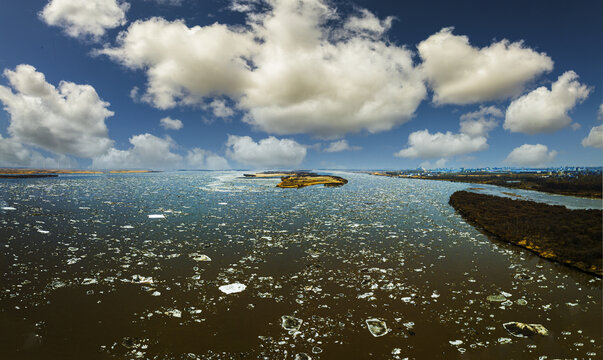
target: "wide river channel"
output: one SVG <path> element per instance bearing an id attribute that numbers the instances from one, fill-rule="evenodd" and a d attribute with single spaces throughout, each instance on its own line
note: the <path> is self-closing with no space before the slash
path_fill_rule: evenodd
<path id="1" fill-rule="evenodd" d="M 71 176 L 42 179 L 0 179 L 0 359 L 465 359 L 602 359 L 602 281 L 591 275 L 540 258 L 520 248 L 487 238 L 458 215 L 448 202 L 451 193 L 480 185 L 383 177 L 338 172 L 350 182 L 341 188 L 312 187 L 300 189 L 276 189 L 277 179 L 244 179 L 241 172 L 167 172 L 146 174 Z M 549 336 L 517 337 L 506 331 L 502 324 L 514 321 L 545 326 Z M 531 193 L 541 201 L 565 202 L 573 208 L 600 207 L 600 201 Z M 530 198 L 530 193 L 506 189 L 510 193 Z"/>

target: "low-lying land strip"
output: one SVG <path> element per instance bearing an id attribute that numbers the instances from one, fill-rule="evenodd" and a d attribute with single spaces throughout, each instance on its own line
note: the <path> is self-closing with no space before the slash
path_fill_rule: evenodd
<path id="1" fill-rule="evenodd" d="M 592 198 L 602 198 L 603 188 L 603 174 L 583 174 L 568 176 L 560 176 L 555 174 L 541 173 L 490 173 L 486 172 L 476 173 L 440 173 L 418 174 L 407 174 L 400 172 L 372 172 L 373 175 L 396 177 L 448 181 L 496 185 L 511 188 L 539 191 L 556 194 Z"/>
<path id="2" fill-rule="evenodd" d="M 145 173 L 156 172 L 151 170 L 112 170 L 108 171 L 88 170 L 53 169 L 34 169 L 4 168 L 0 168 L 0 178 L 35 178 L 56 177 L 63 174 L 103 174 L 108 173 L 112 174 L 125 173 Z"/>
<path id="3" fill-rule="evenodd" d="M 323 184 L 326 187 L 335 187 L 345 185 L 348 181 L 345 179 L 337 176 L 323 175 L 295 175 L 291 176 L 282 177 L 280 182 L 276 187 L 285 188 L 300 188 L 308 186 L 317 185 Z"/>
<path id="4" fill-rule="evenodd" d="M 562 206 L 546 204 L 522 200 L 517 200 L 501 197 L 464 191 L 458 191 L 451 196 L 449 202 L 466 220 L 482 229 L 487 233 L 507 242 L 523 247 L 542 257 L 571 266 L 600 277 L 603 275 L 602 260 L 602 241 L 603 227 L 602 220 L 603 210 L 570 210 Z"/>

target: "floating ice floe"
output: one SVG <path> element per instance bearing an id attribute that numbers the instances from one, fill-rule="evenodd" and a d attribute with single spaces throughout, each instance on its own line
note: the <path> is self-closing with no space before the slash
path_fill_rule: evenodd
<path id="1" fill-rule="evenodd" d="M 503 337 L 500 337 L 498 340 L 499 343 L 502 344 L 507 344 L 512 342 L 512 339 Z"/>
<path id="2" fill-rule="evenodd" d="M 385 322 L 379 319 L 375 318 L 373 318 L 365 320 L 367 327 L 371 334 L 375 337 L 379 337 L 387 334 L 389 331 Z"/>
<path id="3" fill-rule="evenodd" d="M 524 299 L 517 299 L 516 302 L 516 304 L 524 306 L 527 305 L 527 301 Z"/>
<path id="4" fill-rule="evenodd" d="M 195 253 L 190 255 L 194 261 L 208 262 L 212 260 L 211 259 L 209 256 L 203 254 L 201 255 Z"/>
<path id="5" fill-rule="evenodd" d="M 512 335 L 518 337 L 527 337 L 537 335 L 548 336 L 549 332 L 543 325 L 539 324 L 527 324 L 519 322 L 508 322 L 503 324 L 503 327 Z"/>
<path id="6" fill-rule="evenodd" d="M 165 215 L 161 214 L 149 214 L 148 217 L 150 219 L 164 219 L 165 217 Z"/>
<path id="7" fill-rule="evenodd" d="M 246 285 L 239 283 L 235 283 L 231 284 L 225 285 L 219 287 L 219 290 L 226 294 L 238 293 L 243 291 L 246 289 Z"/>
<path id="8" fill-rule="evenodd" d="M 305 353 L 300 353 L 296 354 L 294 359 L 297 360 L 309 360 L 313 359 L 307 354 Z"/>
<path id="9" fill-rule="evenodd" d="M 152 277 L 147 277 L 139 275 L 133 275 L 132 278 L 132 283 L 145 284 L 153 284 L 153 282 L 154 282 Z"/>
<path id="10" fill-rule="evenodd" d="M 14 211 L 17 209 L 14 207 L 7 206 L 0 208 L 3 210 L 10 211 Z"/>
<path id="11" fill-rule="evenodd" d="M 282 328 L 288 331 L 298 331 L 300 328 L 304 320 L 287 315 L 285 315 L 281 317 L 281 324 Z"/>
<path id="12" fill-rule="evenodd" d="M 180 310 L 174 309 L 170 309 L 164 312 L 164 313 L 169 316 L 175 317 L 176 318 L 180 318 L 182 317 L 182 313 Z"/>
<path id="13" fill-rule="evenodd" d="M 218 203 L 218 205 L 227 205 L 227 203 L 225 202 L 222 202 Z"/>
<path id="14" fill-rule="evenodd" d="M 81 284 L 84 285 L 98 284 L 97 283 L 97 279 L 93 278 L 84 278 Z"/>
<path id="15" fill-rule="evenodd" d="M 491 302 L 502 302 L 506 301 L 506 297 L 502 295 L 489 295 L 488 297 L 487 295 L 487 300 Z"/>
<path id="16" fill-rule="evenodd" d="M 463 342 L 462 340 L 452 340 L 448 342 L 450 343 L 450 344 L 454 346 L 458 346 L 464 343 Z"/>
<path id="17" fill-rule="evenodd" d="M 50 232 L 50 231 L 39 229 L 37 229 L 37 233 L 38 232 L 42 234 L 49 234 Z"/>
<path id="18" fill-rule="evenodd" d="M 121 226 L 121 228 L 126 229 L 131 229 L 135 228 L 131 225 L 123 225 L 125 226 Z"/>

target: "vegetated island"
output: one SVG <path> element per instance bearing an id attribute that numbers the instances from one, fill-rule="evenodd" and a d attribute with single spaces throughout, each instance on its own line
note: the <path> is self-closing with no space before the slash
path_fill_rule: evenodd
<path id="1" fill-rule="evenodd" d="M 542 172 L 514 173 L 474 172 L 436 173 L 428 172 L 424 173 L 418 172 L 386 171 L 388 172 L 371 172 L 372 175 L 408 178 L 472 183 L 487 184 L 519 189 L 539 191 L 556 194 L 592 198 L 602 198 L 603 188 L 603 173 L 588 173 Z"/>
<path id="2" fill-rule="evenodd" d="M 546 204 L 523 200 L 517 200 L 501 197 L 464 191 L 456 191 L 450 198 L 449 202 L 466 220 L 494 237 L 527 249 L 541 257 L 571 266 L 600 277 L 603 275 L 602 260 L 602 243 L 603 225 L 602 220 L 603 210 L 570 210 L 563 206 Z"/>
<path id="3" fill-rule="evenodd" d="M 282 188 L 301 188 L 314 185 L 323 185 L 326 187 L 336 187 L 344 185 L 348 183 L 348 180 L 337 176 L 316 174 L 311 172 L 299 170 L 300 171 L 270 171 L 254 174 L 244 174 L 245 177 L 250 178 L 281 178 L 281 182 L 275 186 Z"/>
<path id="4" fill-rule="evenodd" d="M 40 178 L 57 177 L 63 174 L 70 174 L 74 175 L 81 174 L 102 174 L 109 173 L 113 174 L 120 173 L 143 173 L 158 172 L 151 170 L 112 170 L 108 171 L 88 170 L 53 169 L 34 169 L 12 168 L 0 168 L 0 178 Z"/>

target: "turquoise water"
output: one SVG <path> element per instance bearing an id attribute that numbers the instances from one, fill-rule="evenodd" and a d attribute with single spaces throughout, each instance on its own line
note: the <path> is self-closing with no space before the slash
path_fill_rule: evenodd
<path id="1" fill-rule="evenodd" d="M 303 352 L 314 359 L 493 358 L 601 358 L 601 282 L 596 277 L 538 258 L 520 248 L 492 241 L 464 221 L 447 203 L 452 192 L 481 185 L 380 177 L 362 174 L 336 173 L 350 181 L 341 188 L 276 189 L 277 179 L 244 179 L 239 172 L 168 172 L 164 173 L 90 176 L 64 176 L 48 179 L 0 180 L 0 265 L 0 359 L 109 359 L 116 358 L 185 359 L 292 359 Z M 507 332 L 501 324 L 511 321 L 542 324 L 551 332 L 548 337 L 518 338 Z M 369 319 L 378 319 L 386 324 L 388 333 L 375 338 L 366 326 Z M 290 315 L 302 321 L 298 327 L 283 329 L 282 316 Z M 244 291 L 227 294 L 220 290 L 221 285 L 243 284 Z M 486 297 L 501 294 L 506 302 L 491 302 Z"/>

